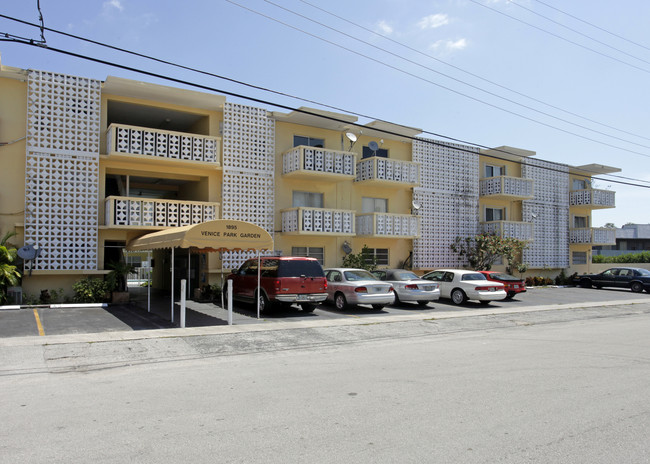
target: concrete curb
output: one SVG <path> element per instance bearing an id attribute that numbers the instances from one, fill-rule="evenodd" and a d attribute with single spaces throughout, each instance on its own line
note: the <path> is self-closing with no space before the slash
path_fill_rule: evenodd
<path id="1" fill-rule="evenodd" d="M 513 308 L 486 308 L 474 310 L 448 310 L 423 314 L 417 314 L 386 316 L 371 316 L 360 318 L 348 318 L 307 321 L 294 321 L 271 322 L 262 319 L 259 324 L 249 324 L 226 326 L 213 326 L 132 331 L 106 332 L 98 333 L 34 336 L 0 339 L 0 347 L 7 346 L 40 346 L 79 343 L 93 343 L 164 338 L 175 338 L 272 331 L 299 329 L 349 326 L 404 322 L 422 320 L 438 320 L 445 319 L 522 313 L 573 309 L 577 310 L 590 308 L 635 305 L 647 305 L 650 309 L 650 301 L 634 299 L 611 302 L 597 302 L 558 304 Z"/>

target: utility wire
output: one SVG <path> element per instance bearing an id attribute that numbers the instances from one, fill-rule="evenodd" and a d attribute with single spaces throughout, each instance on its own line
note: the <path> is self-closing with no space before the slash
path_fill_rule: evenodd
<path id="1" fill-rule="evenodd" d="M 254 102 L 337 122 L 362 129 L 368 129 L 365 125 L 334 117 L 317 113 L 300 108 L 291 107 L 286 105 L 217 88 L 137 68 L 77 53 L 48 46 L 44 47 L 31 41 L 27 41 L 15 39 L 0 39 L 0 41 L 5 41 L 34 46 L 38 46 L 50 51 L 86 60 L 169 81 L 208 91 L 231 96 Z M 372 128 L 375 131 L 432 145 L 472 154 L 500 160 L 504 160 L 504 158 L 484 153 L 480 153 L 475 150 L 451 145 L 438 141 L 416 137 L 385 129 Z M 650 185 L 644 185 L 616 180 L 590 176 L 583 176 L 596 180 L 650 189 Z M 567 174 L 567 168 L 556 168 L 549 166 L 533 165 L 533 167 L 550 171 Z M 512 155 L 513 153 L 498 149 L 484 148 Z M 537 160 L 554 165 L 562 166 L 558 163 L 542 160 Z M 527 164 L 522 161 L 513 161 L 521 165 Z M 582 171 L 591 172 L 586 170 Z"/>
<path id="2" fill-rule="evenodd" d="M 602 56 L 626 65 L 636 69 L 650 74 L 650 70 L 635 65 L 626 61 L 617 58 L 576 42 L 554 33 L 532 24 L 515 17 L 496 9 L 482 3 L 476 0 L 468 0 L 471 2 L 504 16 L 538 30 L 544 33 L 579 47 L 585 49 Z"/>
<path id="3" fill-rule="evenodd" d="M 477 102 L 552 129 L 612 148 L 650 158 L 649 154 L 625 148 L 602 141 L 561 128 L 553 125 L 496 105 L 453 89 L 423 77 L 364 54 L 360 52 L 344 46 L 289 24 L 240 4 L 232 0 L 225 0 L 225 1 L 257 15 L 268 19 L 334 46 L 404 74 Z M 600 134 L 624 141 L 631 144 L 646 147 L 642 145 L 599 132 Z M 588 130 L 596 132 L 595 130 L 580 126 Z"/>
<path id="4" fill-rule="evenodd" d="M 512 0 L 510 0 L 509 3 L 527 11 L 535 15 L 555 24 L 581 36 L 614 50 L 620 53 L 650 65 L 650 61 L 643 59 L 619 49 L 607 43 L 583 33 L 563 24 L 560 22 L 548 17 L 541 14 Z"/>
<path id="5" fill-rule="evenodd" d="M 316 5 L 305 0 L 297 0 L 303 3 L 345 22 L 361 29 L 376 36 L 391 42 L 407 49 L 420 55 L 443 64 L 475 78 L 495 86 L 551 108 L 604 127 L 629 135 L 650 141 L 650 137 L 648 137 L 630 132 L 589 118 L 570 111 L 538 99 L 488 79 L 480 75 L 473 73 L 453 64 L 419 50 L 404 43 L 359 24 Z"/>
<path id="6" fill-rule="evenodd" d="M 606 33 L 632 44 L 650 51 L 650 47 L 646 46 L 642 44 L 631 40 L 620 35 L 603 28 L 599 26 L 584 20 L 576 16 L 559 9 L 551 5 L 540 0 L 534 0 L 534 1 L 574 19 Z"/>

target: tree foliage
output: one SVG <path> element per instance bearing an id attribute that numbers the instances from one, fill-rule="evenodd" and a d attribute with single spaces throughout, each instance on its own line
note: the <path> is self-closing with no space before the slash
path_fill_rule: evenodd
<path id="1" fill-rule="evenodd" d="M 527 266 L 521 262 L 521 255 L 528 243 L 517 239 L 497 236 L 496 234 L 488 234 L 484 233 L 471 237 L 456 237 L 455 242 L 451 245 L 451 249 L 458 254 L 460 261 L 466 261 L 475 270 L 490 270 L 493 264 L 502 256 L 507 262 L 507 272 L 511 273 L 515 270 L 521 272 L 525 272 Z"/>
<path id="2" fill-rule="evenodd" d="M 16 234 L 13 232 L 8 232 L 0 241 L 0 304 L 3 304 L 7 302 L 7 287 L 19 285 L 21 274 L 14 263 L 17 257 L 17 250 L 7 241 Z"/>
<path id="3" fill-rule="evenodd" d="M 351 253 L 347 254 L 343 259 L 342 263 L 342 267 L 351 268 L 364 269 L 370 271 L 376 270 L 377 266 L 376 259 L 368 247 L 364 245 L 361 251 L 357 254 Z"/>

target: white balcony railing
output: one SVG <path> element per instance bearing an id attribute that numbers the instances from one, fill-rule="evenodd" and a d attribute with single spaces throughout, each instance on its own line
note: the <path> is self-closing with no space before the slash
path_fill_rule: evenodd
<path id="1" fill-rule="evenodd" d="M 197 224 L 218 218 L 220 204 L 208 202 L 168 200 L 146 198 L 110 196 L 105 199 L 105 225 L 112 226 L 161 227 L 174 227 Z"/>
<path id="2" fill-rule="evenodd" d="M 578 190 L 570 191 L 570 206 L 585 206 L 593 208 L 611 208 L 615 207 L 615 191 L 596 189 L 584 189 L 582 190 Z"/>
<path id="3" fill-rule="evenodd" d="M 354 227 L 355 223 L 354 219 L 355 215 L 354 211 L 318 208 L 298 207 L 282 211 L 282 233 L 332 234 L 341 234 L 354 235 L 355 231 Z"/>
<path id="4" fill-rule="evenodd" d="M 355 168 L 356 154 L 351 152 L 338 151 L 308 146 L 297 146 L 288 151 L 283 154 L 283 174 L 287 174 L 304 172 L 311 173 L 339 174 L 346 176 L 355 176 Z"/>
<path id="5" fill-rule="evenodd" d="M 419 236 L 419 217 L 407 214 L 369 213 L 365 214 L 360 214 L 356 216 L 356 229 L 357 235 L 373 236 L 414 238 Z"/>
<path id="6" fill-rule="evenodd" d="M 488 222 L 484 222 L 480 223 L 481 229 L 483 233 L 492 234 L 505 238 L 513 238 L 518 240 L 527 241 L 533 240 L 533 224 L 528 222 L 510 221 L 492 221 Z"/>
<path id="7" fill-rule="evenodd" d="M 524 199 L 528 199 L 533 198 L 533 180 L 531 179 L 507 176 L 495 176 L 497 177 L 484 178 L 479 181 L 479 196 L 497 196 L 510 197 Z"/>
<path id="8" fill-rule="evenodd" d="M 357 170 L 356 181 L 383 181 L 407 184 L 414 186 L 420 185 L 420 167 L 419 163 L 392 159 L 380 157 L 371 157 L 361 160 L 357 165 Z"/>
<path id="9" fill-rule="evenodd" d="M 118 124 L 111 124 L 107 131 L 107 155 L 118 153 L 140 155 L 166 159 L 174 159 L 208 163 L 220 164 L 220 138 L 195 134 L 169 131 Z"/>
<path id="10" fill-rule="evenodd" d="M 616 229 L 610 228 L 572 228 L 570 231 L 570 243 L 598 245 L 612 245 L 616 243 Z"/>

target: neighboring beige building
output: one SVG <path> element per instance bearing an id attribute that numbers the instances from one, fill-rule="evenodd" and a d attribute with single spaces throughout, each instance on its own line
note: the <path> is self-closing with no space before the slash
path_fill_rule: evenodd
<path id="1" fill-rule="evenodd" d="M 619 169 L 593 165 L 577 167 L 535 160 L 533 152 L 507 147 L 482 151 L 473 147 L 420 138 L 421 130 L 377 121 L 359 126 L 355 116 L 302 108 L 286 114 L 229 102 L 223 96 L 112 77 L 103 81 L 3 66 L 0 70 L 0 232 L 17 231 L 13 243 L 38 247 L 41 256 L 28 264 L 23 283 L 24 292 L 34 294 L 45 288 L 69 288 L 83 276 L 106 274 L 110 262 L 119 259 L 127 242 L 148 232 L 221 218 L 244 220 L 265 228 L 273 235 L 277 253 L 316 256 L 326 267 L 339 265 L 347 252 L 358 252 L 367 245 L 382 268 L 408 266 L 419 271 L 460 265 L 450 246 L 457 236 L 468 236 L 484 231 L 531 241 L 524 255 L 532 273 L 587 270 L 592 245 L 615 243 L 613 230 L 591 228 L 591 210 L 614 205 L 614 192 L 591 188 L 590 177 L 595 173 L 615 172 Z M 220 281 L 222 270 L 237 266 L 248 253 L 195 254 L 188 263 L 187 252 L 176 253 L 177 279 L 188 277 L 193 288 Z M 167 250 L 152 254 L 155 286 L 170 288 L 171 252 Z"/>

